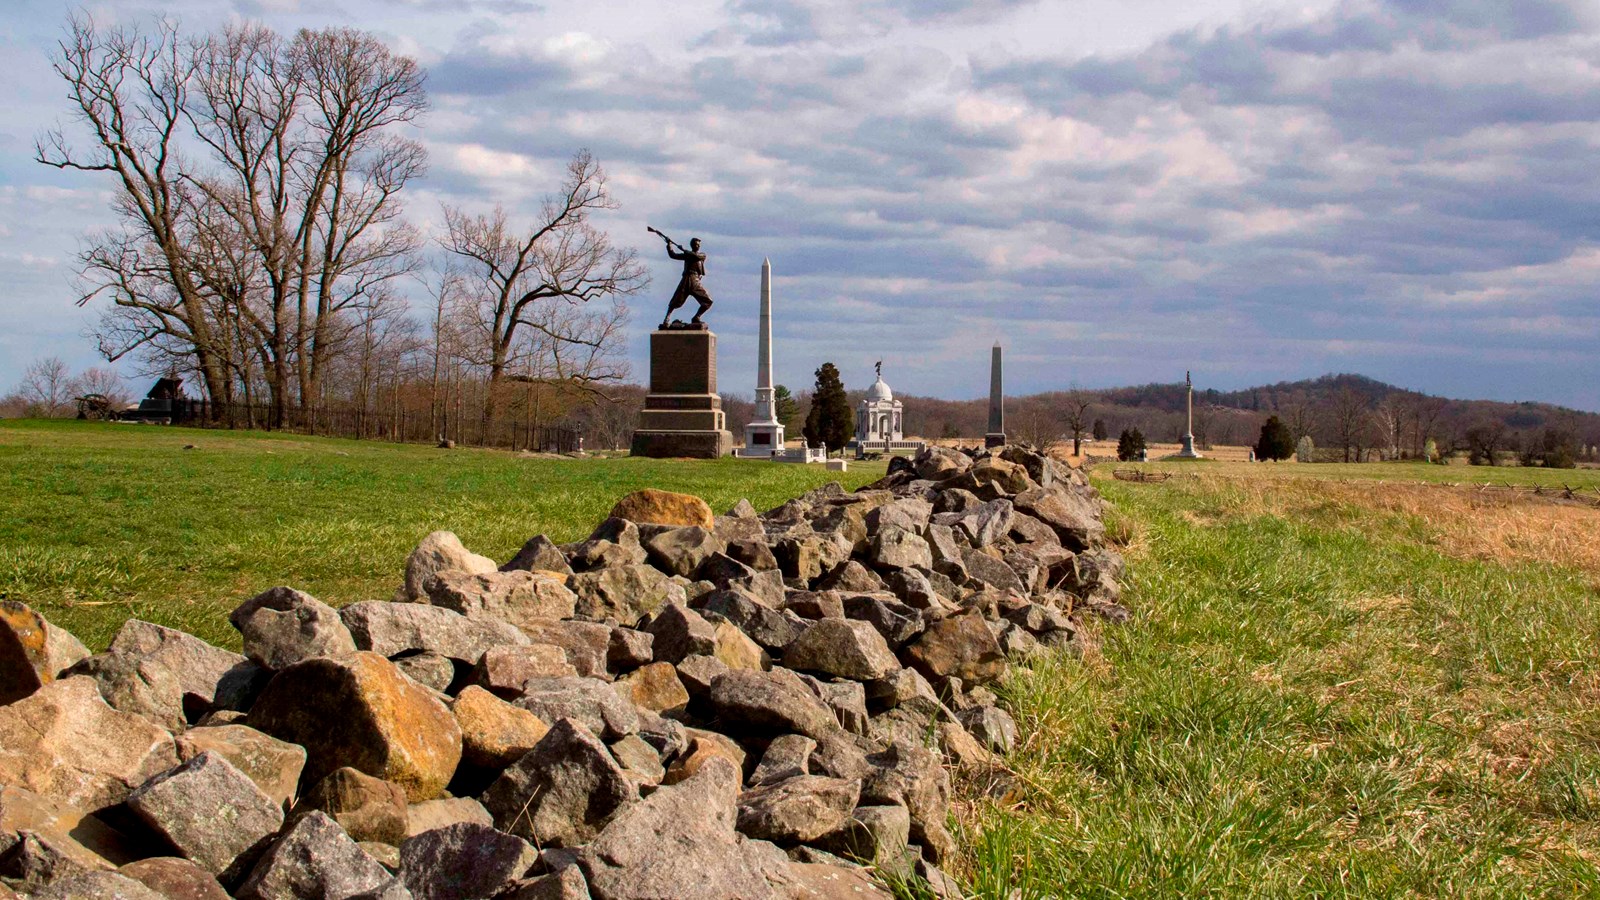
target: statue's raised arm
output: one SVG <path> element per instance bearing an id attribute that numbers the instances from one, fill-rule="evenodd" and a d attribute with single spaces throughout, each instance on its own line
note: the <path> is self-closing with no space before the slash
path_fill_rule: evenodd
<path id="1" fill-rule="evenodd" d="M 699 309 L 686 326 L 679 322 L 678 327 L 688 327 L 703 326 L 702 317 L 713 305 L 713 301 L 701 281 L 706 272 L 705 262 L 706 254 L 700 252 L 701 242 L 700 238 L 692 238 L 687 250 L 653 227 L 647 226 L 649 231 L 662 237 L 667 244 L 669 258 L 683 261 L 683 273 L 671 299 L 664 319 L 660 327 L 666 329 L 672 326 L 671 315 L 692 296 L 699 301 Z M 675 246 L 679 252 L 672 252 Z"/>

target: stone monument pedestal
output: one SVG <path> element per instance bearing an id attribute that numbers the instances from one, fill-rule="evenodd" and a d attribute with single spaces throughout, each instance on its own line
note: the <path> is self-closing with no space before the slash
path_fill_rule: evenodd
<path id="1" fill-rule="evenodd" d="M 696 328 L 657 329 L 650 336 L 650 387 L 631 444 L 631 455 L 657 458 L 680 457 L 715 459 L 732 453 L 733 437 L 727 429 L 716 382 L 716 335 L 703 325 Z"/>

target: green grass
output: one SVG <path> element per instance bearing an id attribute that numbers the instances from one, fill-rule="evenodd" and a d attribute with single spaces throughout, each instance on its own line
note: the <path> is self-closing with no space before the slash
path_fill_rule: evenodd
<path id="1" fill-rule="evenodd" d="M 128 616 L 180 628 L 222 646 L 237 648 L 238 638 L 225 617 L 241 600 L 276 584 L 294 585 L 334 604 L 389 597 L 401 579 L 405 557 L 420 538 L 436 528 L 455 531 L 472 550 L 503 560 L 535 533 L 563 542 L 584 538 L 623 494 L 650 486 L 700 495 L 720 514 L 743 496 L 762 509 L 835 479 L 851 489 L 882 476 L 883 463 L 855 466 L 842 475 L 807 466 L 736 461 L 592 460 L 537 460 L 497 451 L 455 450 L 277 434 L 54 421 L 0 420 L 0 597 L 24 601 L 95 648 L 103 648 Z"/>
<path id="2" fill-rule="evenodd" d="M 1445 555 L 1431 540 L 1439 523 L 1366 505 L 1307 482 L 1273 496 L 1265 510 L 1232 479 L 1204 476 L 1155 485 L 1096 480 L 1136 538 L 1127 595 L 1134 622 L 1098 630 L 1103 643 L 1080 660 L 1061 655 L 1015 673 L 1004 690 L 1028 739 L 1012 760 L 1027 787 L 1021 808 L 980 807 L 967 823 L 974 889 L 982 897 L 1600 897 L 1595 851 L 1600 845 L 1600 594 L 1595 575 L 1560 563 L 1511 564 Z"/>

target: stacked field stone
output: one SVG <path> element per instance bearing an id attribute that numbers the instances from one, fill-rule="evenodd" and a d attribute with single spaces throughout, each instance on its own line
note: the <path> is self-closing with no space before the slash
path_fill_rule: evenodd
<path id="1" fill-rule="evenodd" d="M 746 501 L 719 517 L 697 498 L 648 490 L 625 497 L 587 540 L 562 546 L 535 536 L 505 565 L 470 552 L 449 532 L 429 534 L 410 556 L 396 597 L 333 608 L 293 588 L 273 588 L 241 605 L 230 618 L 243 637 L 242 656 L 153 624 L 130 619 L 105 653 L 95 654 L 18 602 L 0 606 L 0 898 L 593 898 L 887 897 L 878 876 L 922 881 L 938 897 L 960 896 L 938 866 L 955 852 L 948 828 L 951 768 L 995 768 L 1020 736 L 990 689 L 1013 661 L 1045 648 L 1074 649 L 1081 615 L 1127 616 L 1118 602 L 1121 557 L 1103 546 L 1102 503 L 1080 473 L 1020 446 L 973 454 L 934 447 L 854 494 L 832 484 L 759 515 Z"/>

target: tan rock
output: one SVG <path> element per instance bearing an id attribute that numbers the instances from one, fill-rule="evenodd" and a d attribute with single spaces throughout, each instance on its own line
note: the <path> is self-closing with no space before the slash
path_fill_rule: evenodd
<path id="1" fill-rule="evenodd" d="M 310 788 L 294 809 L 291 824 L 313 811 L 321 811 L 341 826 L 351 840 L 379 842 L 397 846 L 408 836 L 408 805 L 405 792 L 399 785 L 376 778 L 349 767 L 334 771 Z"/>
<path id="2" fill-rule="evenodd" d="M 732 762 L 739 771 L 743 771 L 746 754 L 734 741 L 719 733 L 690 728 L 686 729 L 689 735 L 689 748 L 677 758 L 668 769 L 662 783 L 668 785 L 676 784 L 696 774 L 712 759 L 724 759 Z"/>
<path id="3" fill-rule="evenodd" d="M 214 875 L 195 863 L 178 857 L 154 857 L 124 865 L 118 870 L 119 874 L 139 882 L 170 900 L 228 900 L 228 895 Z"/>
<path id="4" fill-rule="evenodd" d="M 298 793 L 298 785 L 306 760 L 306 750 L 301 746 L 276 739 L 256 729 L 238 724 L 191 728 L 177 739 L 178 754 L 185 762 L 209 750 L 220 754 L 253 781 L 261 791 L 287 809 Z"/>
<path id="5" fill-rule="evenodd" d="M 30 696 L 0 708 L 0 783 L 21 787 L 68 806 L 92 812 L 120 802 L 146 780 L 178 763 L 174 740 L 164 729 L 135 715 L 116 711 L 105 703 L 93 678 L 72 677 L 47 683 Z"/>
<path id="6" fill-rule="evenodd" d="M 726 620 L 715 625 L 715 642 L 713 655 L 731 669 L 761 670 L 769 666 L 770 660 L 765 651 L 736 626 Z"/>
<path id="7" fill-rule="evenodd" d="M 682 526 L 697 526 L 712 531 L 715 526 L 715 517 L 705 501 L 696 496 L 651 489 L 646 489 L 634 492 L 622 498 L 613 508 L 610 515 L 637 523 Z"/>
<path id="8" fill-rule="evenodd" d="M 909 663 L 930 678 L 954 676 L 971 683 L 982 683 L 995 680 L 1004 672 L 1006 665 L 1005 655 L 980 613 L 971 613 L 948 617 L 933 624 L 906 650 Z"/>
<path id="9" fill-rule="evenodd" d="M 1029 490 L 1034 487 L 1024 466 L 996 457 L 988 457 L 977 462 L 970 471 L 971 476 L 977 484 L 995 483 L 1008 493 L 1014 494 Z"/>
<path id="10" fill-rule="evenodd" d="M 446 570 L 430 576 L 423 584 L 432 604 L 456 611 L 470 618 L 488 618 L 501 620 L 520 627 L 525 621 L 567 618 L 573 616 L 577 598 L 565 585 L 565 577 L 558 580 L 545 574 L 525 571 L 492 572 L 476 574 L 457 570 Z"/>
<path id="11" fill-rule="evenodd" d="M 487 825 L 493 825 L 493 817 L 479 801 L 470 797 L 462 798 L 451 797 L 410 804 L 408 812 L 407 837 L 450 825 L 465 822 Z"/>
<path id="12" fill-rule="evenodd" d="M 658 713 L 678 712 L 686 708 L 691 697 L 678 676 L 677 668 L 672 663 L 658 662 L 643 666 L 618 681 L 615 686 L 621 696 L 638 707 Z"/>
<path id="13" fill-rule="evenodd" d="M 436 797 L 453 776 L 462 752 L 461 732 L 448 708 L 426 689 L 406 678 L 389 660 L 372 652 L 359 652 L 339 659 L 321 658 L 306 660 L 277 673 L 251 709 L 250 724 L 269 735 L 306 747 L 309 759 L 301 783 L 313 784 L 334 770 L 346 766 L 403 786 L 412 802 Z"/>
<path id="14" fill-rule="evenodd" d="M 494 769 L 504 768 L 531 750 L 549 730 L 549 725 L 532 712 L 512 705 L 480 687 L 468 686 L 450 704 L 462 734 L 464 760 L 474 765 Z"/>
<path id="15" fill-rule="evenodd" d="M 73 862 L 85 868 L 107 870 L 135 858 L 136 854 L 125 836 L 80 810 L 56 802 L 27 790 L 11 786 L 0 786 L 0 834 L 13 834 L 23 831 L 30 831 L 40 836 Z"/>
<path id="16" fill-rule="evenodd" d="M 436 531 L 426 536 L 411 553 L 406 563 L 405 582 L 395 599 L 406 601 L 429 603 L 425 583 L 430 576 L 442 571 L 461 570 L 471 574 L 484 574 L 497 571 L 498 565 L 489 558 L 469 552 L 454 533 L 447 531 Z"/>

